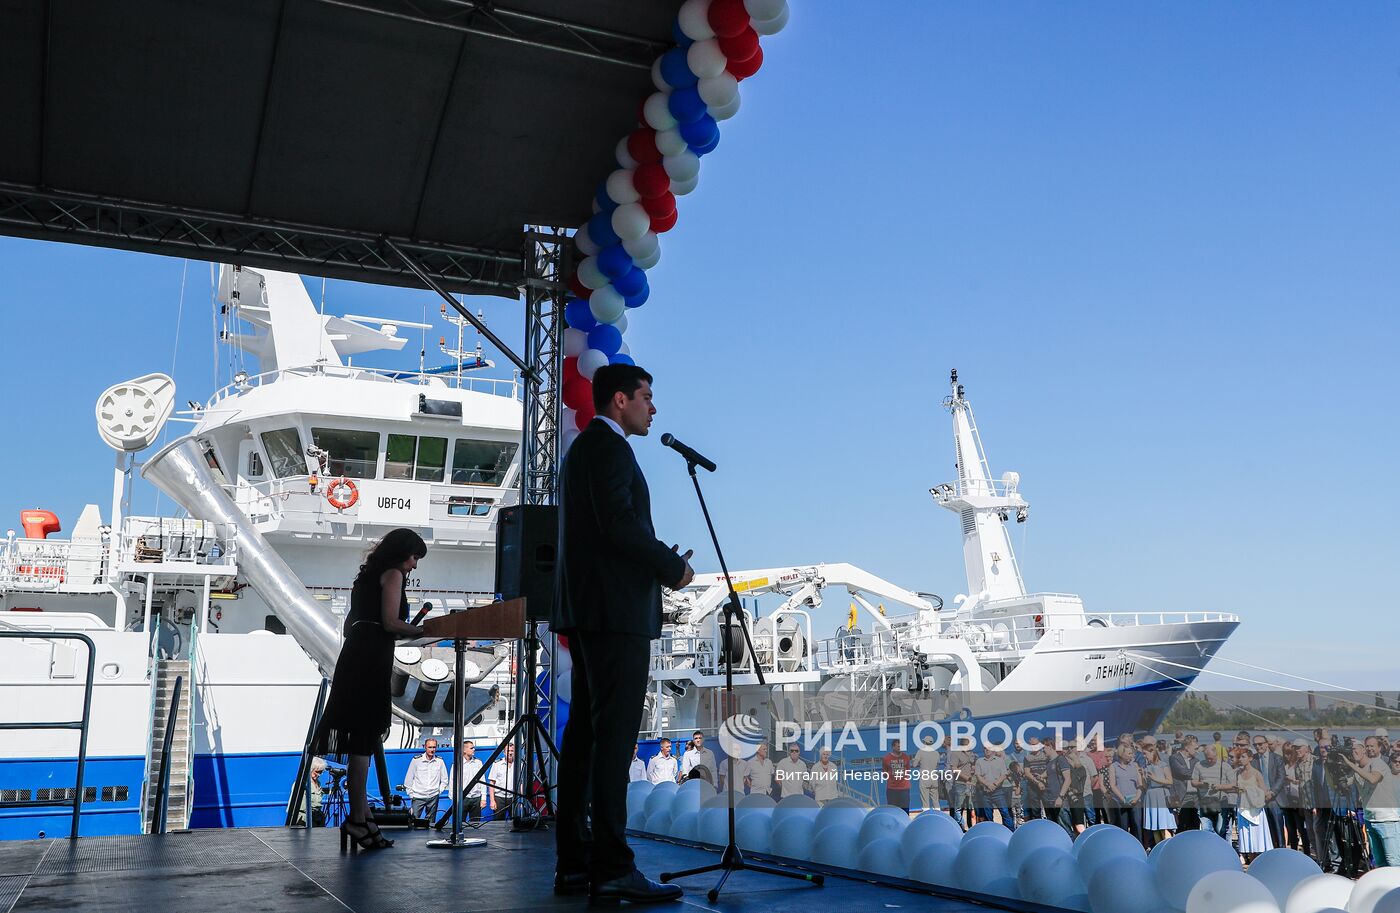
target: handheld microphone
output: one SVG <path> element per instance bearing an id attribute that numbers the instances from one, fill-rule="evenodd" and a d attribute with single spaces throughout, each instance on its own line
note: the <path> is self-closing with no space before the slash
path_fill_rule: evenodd
<path id="1" fill-rule="evenodd" d="M 417 626 L 422 620 L 431 610 L 434 605 L 430 602 L 424 602 L 420 610 L 415 616 L 410 623 L 410 624 Z"/>
<path id="2" fill-rule="evenodd" d="M 663 433 L 660 439 L 662 444 L 680 454 L 688 461 L 710 472 L 716 471 L 716 464 L 689 446 L 679 440 L 669 433 Z"/>

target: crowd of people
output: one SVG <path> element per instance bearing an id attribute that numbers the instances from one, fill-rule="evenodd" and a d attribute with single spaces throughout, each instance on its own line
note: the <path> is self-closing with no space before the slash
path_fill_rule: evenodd
<path id="1" fill-rule="evenodd" d="M 749 760 L 734 762 L 737 789 L 781 798 L 805 793 L 820 803 L 858 792 L 850 782 L 881 782 L 886 805 L 950 813 L 965 829 L 980 821 L 998 821 L 1013 829 L 1027 820 L 1044 818 L 1058 822 L 1071 836 L 1099 822 L 1129 830 L 1148 849 L 1184 829 L 1208 829 L 1233 842 L 1246 861 L 1274 847 L 1287 846 L 1312 855 L 1326 871 L 1355 877 L 1372 867 L 1400 865 L 1400 743 L 1392 744 L 1385 729 L 1359 739 L 1334 737 L 1327 729 L 1316 729 L 1312 739 L 1285 739 L 1274 733 L 1236 732 L 1230 740 L 1217 731 L 1205 740 L 1191 734 L 1124 734 L 1111 744 L 1034 737 L 1006 748 L 940 750 L 929 735 L 911 756 L 896 740 L 876 762 L 879 769 L 854 778 L 843 776 L 844 765 L 825 747 L 809 762 L 796 742 L 774 763 L 764 743 Z M 665 738 L 658 753 L 644 763 L 634 751 L 630 778 L 654 783 L 702 778 L 724 789 L 723 772 L 698 731 L 678 758 Z"/>

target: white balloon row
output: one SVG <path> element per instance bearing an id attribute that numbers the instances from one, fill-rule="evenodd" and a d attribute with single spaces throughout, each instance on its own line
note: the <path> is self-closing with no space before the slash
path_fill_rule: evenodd
<path id="1" fill-rule="evenodd" d="M 1282 847 L 1259 855 L 1245 874 L 1233 846 L 1212 831 L 1185 831 L 1157 845 L 1149 855 L 1130 833 L 1109 824 L 1092 826 L 1073 840 L 1056 822 L 1034 819 L 1013 832 L 996 822 L 979 823 L 965 833 L 950 816 L 936 811 L 913 817 L 892 806 L 867 807 L 845 797 L 820 806 L 808 796 L 786 797 L 776 804 L 767 795 L 747 795 L 736 805 L 736 842 L 745 850 L 1091 913 L 1393 913 L 1400 913 L 1400 868 L 1376 869 L 1356 881 L 1324 873 L 1308 855 Z M 631 784 L 627 795 L 629 829 L 719 846 L 727 843 L 727 798 L 702 780 L 653 785 L 644 781 Z"/>

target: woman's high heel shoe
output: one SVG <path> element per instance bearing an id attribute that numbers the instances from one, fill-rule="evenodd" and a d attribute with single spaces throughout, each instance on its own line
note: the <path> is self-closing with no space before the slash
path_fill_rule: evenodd
<path id="1" fill-rule="evenodd" d="M 340 848 L 343 853 L 349 848 L 352 852 L 357 849 L 368 850 L 381 848 L 383 838 L 369 831 L 368 827 L 363 823 L 357 824 L 347 819 L 340 826 Z M 357 835 L 356 831 L 363 831 Z"/>
<path id="2" fill-rule="evenodd" d="M 366 826 L 370 834 L 376 841 L 376 848 L 386 848 L 394 846 L 394 840 L 383 836 L 376 823 L 371 818 L 366 820 Z"/>

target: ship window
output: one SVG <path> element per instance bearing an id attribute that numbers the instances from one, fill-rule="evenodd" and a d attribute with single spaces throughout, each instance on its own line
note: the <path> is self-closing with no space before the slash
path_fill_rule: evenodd
<path id="1" fill-rule="evenodd" d="M 447 439 L 426 437 L 420 438 L 410 435 L 390 434 L 388 438 L 384 478 L 394 480 L 411 480 L 431 482 L 443 482 L 447 450 Z"/>
<path id="2" fill-rule="evenodd" d="M 355 479 L 374 478 L 377 467 L 380 435 L 376 432 L 319 428 L 312 428 L 313 444 L 328 453 L 327 471 L 329 475 Z"/>
<path id="3" fill-rule="evenodd" d="M 495 503 L 491 499 L 485 498 L 459 497 L 451 497 L 448 501 L 448 515 L 455 517 L 487 517 Z"/>
<path id="4" fill-rule="evenodd" d="M 264 474 L 264 466 L 260 455 L 255 451 L 250 451 L 248 455 L 248 476 L 251 478 L 261 478 Z"/>
<path id="5" fill-rule="evenodd" d="M 261 440 L 274 474 L 278 478 L 285 478 L 298 475 L 306 475 L 307 469 L 298 432 L 296 428 L 287 428 L 261 433 Z"/>
<path id="6" fill-rule="evenodd" d="M 454 451 L 451 482 L 457 484 L 501 486 L 504 482 L 506 474 L 518 447 L 516 443 L 468 440 L 457 440 Z"/>

